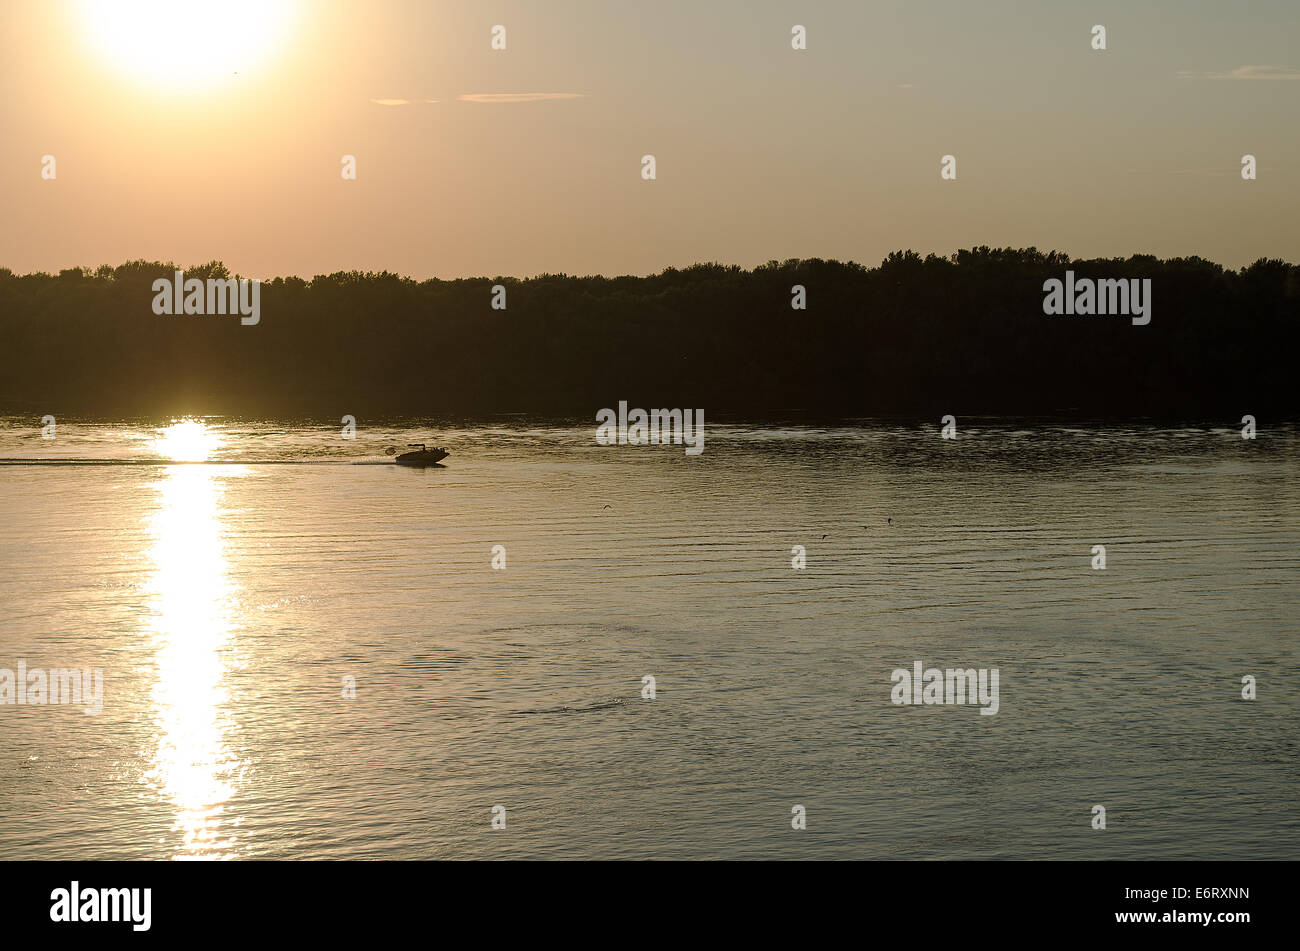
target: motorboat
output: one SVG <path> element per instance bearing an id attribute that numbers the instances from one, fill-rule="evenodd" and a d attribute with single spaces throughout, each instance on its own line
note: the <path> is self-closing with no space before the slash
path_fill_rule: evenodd
<path id="1" fill-rule="evenodd" d="M 395 462 L 399 464 L 418 466 L 436 465 L 450 454 L 448 450 L 438 447 L 427 448 L 425 444 L 408 444 L 414 451 L 399 454 L 395 458 Z"/>

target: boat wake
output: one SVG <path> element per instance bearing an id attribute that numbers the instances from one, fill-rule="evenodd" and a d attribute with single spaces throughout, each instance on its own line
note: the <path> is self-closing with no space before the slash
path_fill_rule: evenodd
<path id="1" fill-rule="evenodd" d="M 22 458 L 0 458 L 0 466 L 133 466 L 156 467 L 183 466 L 290 466 L 304 465 L 311 466 L 351 465 L 397 466 L 393 461 L 380 459 L 351 460 L 345 459 L 243 460 L 203 460 L 131 459 L 65 458 L 60 459 Z"/>
<path id="2" fill-rule="evenodd" d="M 594 712 L 612 708 L 622 705 L 625 701 L 621 697 L 608 701 L 600 702 L 585 706 L 564 706 L 553 708 L 520 711 L 507 715 L 516 716 L 525 716 L 547 714 L 562 714 Z"/>

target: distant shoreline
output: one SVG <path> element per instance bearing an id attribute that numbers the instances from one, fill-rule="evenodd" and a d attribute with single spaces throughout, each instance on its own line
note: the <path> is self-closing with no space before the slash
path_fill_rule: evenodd
<path id="1" fill-rule="evenodd" d="M 935 420 L 945 416 L 1072 421 L 1186 420 L 1228 426 L 1248 413 L 1259 419 L 1297 419 L 1294 357 L 1300 338 L 1300 266 L 1267 259 L 1235 272 L 1199 258 L 1074 261 L 1055 251 L 977 248 L 942 257 L 897 251 L 875 268 L 818 259 L 772 262 L 753 270 L 706 263 L 641 278 L 552 276 L 417 282 L 390 274 L 350 273 L 262 282 L 258 324 L 244 327 L 237 316 L 155 312 L 153 283 L 173 281 L 174 265 L 136 261 L 113 268 L 18 276 L 0 267 L 0 410 L 105 417 L 205 414 L 255 418 L 335 418 L 500 419 L 514 413 L 581 421 L 614 404 L 703 408 L 712 421 Z M 184 271 L 197 284 L 232 278 L 218 261 Z"/>
<path id="2" fill-rule="evenodd" d="M 1111 429 L 1198 430 L 1206 433 L 1241 430 L 1241 419 L 1188 417 L 1144 417 L 1138 418 L 1064 415 L 1014 416 L 955 414 L 963 430 L 1018 429 L 1058 430 L 1068 428 L 1100 433 Z M 133 426 L 155 429 L 183 419 L 201 419 L 222 428 L 266 424 L 280 425 L 289 430 L 338 430 L 338 420 L 317 417 L 183 412 L 109 415 L 59 415 L 59 426 Z M 404 414 L 380 415 L 357 420 L 360 426 L 388 429 L 470 430 L 491 428 L 518 431 L 597 428 L 595 420 L 517 413 L 501 413 L 472 417 L 435 417 Z M 941 419 L 910 415 L 885 415 L 874 417 L 782 416 L 757 418 L 722 416 L 707 421 L 709 426 L 728 429 L 887 430 L 933 429 L 939 431 Z M 39 433 L 39 418 L 0 402 L 0 431 L 27 428 Z M 1300 428 L 1300 410 L 1287 415 L 1273 415 L 1257 421 L 1264 428 Z"/>

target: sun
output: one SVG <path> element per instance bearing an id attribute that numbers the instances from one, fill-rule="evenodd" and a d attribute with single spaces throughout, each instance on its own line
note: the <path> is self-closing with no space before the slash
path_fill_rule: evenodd
<path id="1" fill-rule="evenodd" d="M 279 46 L 290 31 L 299 0 L 80 0 L 79 18 L 91 43 L 114 65 L 134 77 L 156 87 L 191 86 L 207 84 L 255 70 Z"/>

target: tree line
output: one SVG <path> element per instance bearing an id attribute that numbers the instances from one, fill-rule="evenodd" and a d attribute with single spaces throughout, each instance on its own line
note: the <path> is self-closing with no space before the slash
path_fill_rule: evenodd
<path id="1" fill-rule="evenodd" d="M 625 398 L 631 405 L 704 408 L 711 419 L 738 418 L 980 415 L 1199 419 L 1234 423 L 1243 415 L 1294 416 L 1294 356 L 1300 318 L 1300 267 L 1266 258 L 1236 272 L 1196 257 L 1073 260 L 1060 252 L 980 247 L 943 256 L 893 252 L 877 267 L 819 259 L 776 261 L 751 269 L 704 263 L 642 277 L 552 275 L 419 281 L 386 272 L 350 272 L 262 281 L 260 323 L 243 327 L 238 317 L 155 315 L 153 281 L 173 278 L 174 264 L 141 261 L 20 276 L 0 267 L 0 407 L 9 412 L 101 417 L 195 413 L 262 417 L 471 417 L 510 413 L 591 420 L 597 410 Z M 1045 316 L 1044 283 L 1068 270 L 1091 280 L 1151 279 L 1151 323 L 1138 327 L 1122 316 Z M 187 278 L 233 278 L 220 261 L 183 269 Z"/>

